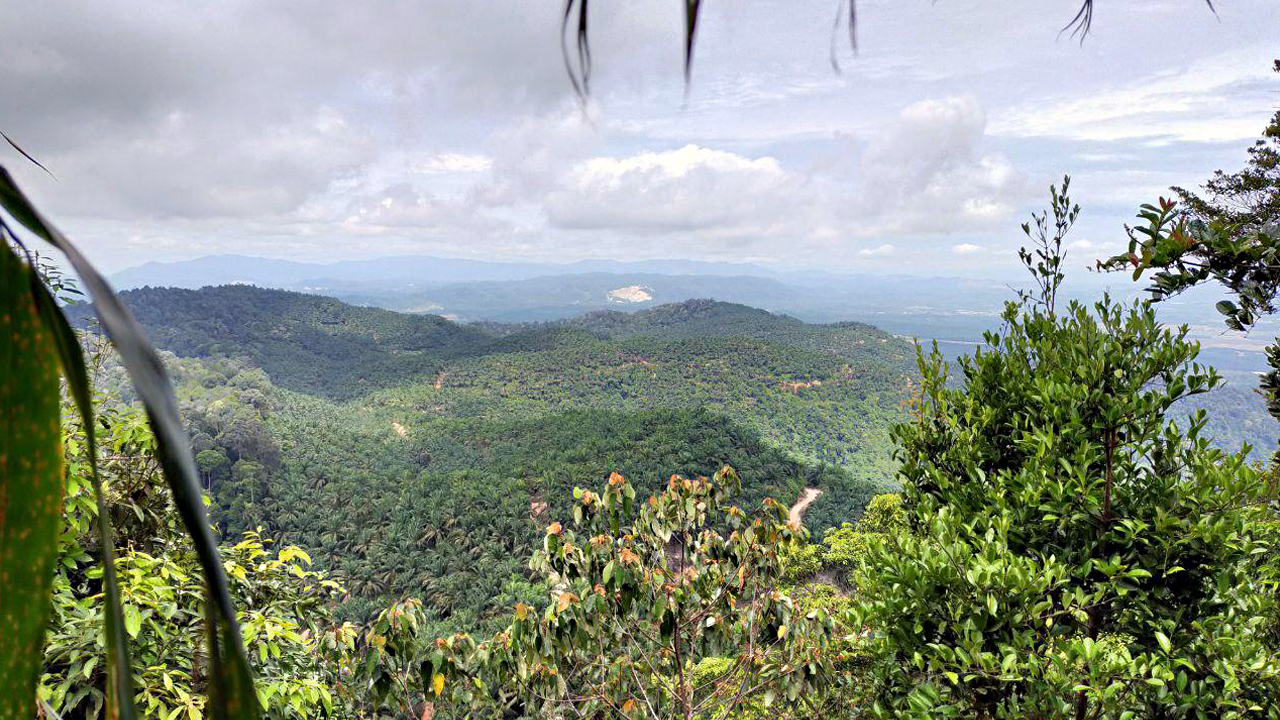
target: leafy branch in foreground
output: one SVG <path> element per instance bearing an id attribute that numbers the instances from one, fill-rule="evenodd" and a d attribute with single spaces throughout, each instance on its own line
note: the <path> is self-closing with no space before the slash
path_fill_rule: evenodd
<path id="1" fill-rule="evenodd" d="M 136 716 L 125 636 L 125 627 L 110 528 L 99 475 L 92 399 L 80 343 L 35 268 L 35 260 L 17 231 L 18 225 L 61 251 L 90 293 L 102 328 L 119 354 L 146 411 L 156 439 L 156 451 L 175 504 L 194 545 L 206 585 L 210 711 L 212 718 L 256 718 L 259 710 L 226 577 L 204 506 L 194 462 L 170 385 L 157 353 L 103 277 L 69 240 L 35 209 L 5 168 L 0 165 L 0 231 L 5 293 L 0 311 L 0 361 L 4 361 L 3 392 L 6 422 L 23 423 L 22 433 L 8 426 L 0 441 L 0 537 L 5 540 L 0 556 L 0 578 L 6 589 L 0 604 L 0 720 L 26 720 L 34 715 L 37 683 L 50 601 L 51 562 L 56 551 L 62 491 L 57 374 L 59 367 L 82 420 L 98 509 L 97 524 L 102 553 L 108 680 L 107 704 L 110 717 L 131 720 Z M 21 587 L 25 592 L 9 592 L 10 587 Z"/>
<path id="2" fill-rule="evenodd" d="M 1024 266 L 1033 277 L 1036 287 L 1035 291 L 1017 291 L 1020 301 L 1039 307 L 1051 318 L 1055 313 L 1058 293 L 1065 276 L 1063 270 L 1066 254 L 1062 246 L 1066 235 L 1074 225 L 1080 211 L 1079 205 L 1072 203 L 1069 198 L 1070 176 L 1064 176 L 1060 192 L 1056 186 L 1050 185 L 1050 212 L 1032 214 L 1032 221 L 1021 226 L 1023 232 L 1032 243 L 1032 248 L 1019 247 L 1018 255 Z M 1053 218 L 1052 229 L 1050 231 L 1048 219 L 1051 211 Z"/>
<path id="3" fill-rule="evenodd" d="M 1172 189 L 1176 199 L 1160 198 L 1157 204 L 1142 204 L 1138 216 L 1144 224 L 1128 229 L 1128 250 L 1098 263 L 1098 268 L 1107 271 L 1131 270 L 1135 281 L 1150 271 L 1152 299 L 1161 301 L 1204 283 L 1216 283 L 1232 297 L 1215 303 L 1229 329 L 1247 331 L 1264 317 L 1276 313 L 1276 298 L 1280 291 L 1280 111 L 1276 112 L 1258 140 L 1248 150 L 1248 160 L 1244 168 L 1230 174 L 1218 170 L 1204 186 L 1204 195 L 1176 187 Z M 1280 421 L 1280 342 L 1272 342 L 1266 350 L 1270 371 L 1264 374 L 1260 383 L 1271 415 Z M 1280 73 L 1280 60 L 1274 61 L 1273 69 Z"/>

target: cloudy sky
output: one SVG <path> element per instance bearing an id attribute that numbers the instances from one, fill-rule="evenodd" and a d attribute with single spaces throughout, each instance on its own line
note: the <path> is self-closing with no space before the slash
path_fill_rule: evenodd
<path id="1" fill-rule="evenodd" d="M 836 0 L 708 0 L 687 98 L 682 84 L 680 0 L 593 3 L 594 94 L 585 114 L 576 103 L 559 54 L 559 0 L 369 0 L 349 2 L 219 0 L 185 3 L 0 0 L 8 31 L 0 49 L 0 127 L 52 169 L 51 179 L 4 147 L 2 161 L 104 269 L 225 252 L 313 260 L 408 254 L 500 259 L 691 258 L 858 271 L 993 277 L 1009 272 L 1026 213 L 1043 205 L 1048 184 L 1068 173 L 1084 212 L 1073 238 L 1073 258 L 1081 263 L 1124 245 L 1122 223 L 1171 184 L 1197 185 L 1215 168 L 1235 168 L 1280 102 L 1280 78 L 1269 67 L 1280 50 L 1280 1 L 1218 0 L 1216 17 L 1198 0 L 1098 0 L 1093 31 L 1082 46 L 1057 33 L 1076 11 L 1072 1 L 859 0 L 859 54 L 841 45 L 843 74 L 833 73 L 828 59 Z"/>

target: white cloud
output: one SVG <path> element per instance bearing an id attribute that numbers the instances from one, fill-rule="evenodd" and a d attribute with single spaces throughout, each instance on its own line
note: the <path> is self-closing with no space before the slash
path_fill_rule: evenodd
<path id="1" fill-rule="evenodd" d="M 1157 138 L 1190 142 L 1220 142 L 1256 137 L 1270 112 L 1267 96 L 1273 91 L 1274 81 L 1267 59 L 1271 50 L 1257 47 L 1242 47 L 1193 61 L 1185 67 L 1167 69 L 1135 79 L 1125 72 L 1116 76 L 1123 79 L 1089 94 L 1065 96 L 1023 104 L 998 115 L 992 125 L 993 134 L 1017 137 L 1052 137 L 1076 140 L 1109 141 Z"/>
<path id="2" fill-rule="evenodd" d="M 523 207 L 542 213 L 550 228 L 579 236 L 599 249 L 602 231 L 633 236 L 647 248 L 663 244 L 653 234 L 676 235 L 707 249 L 733 243 L 782 256 L 835 252 L 843 256 L 878 257 L 895 251 L 888 242 L 860 249 L 847 247 L 849 240 L 890 234 L 924 236 L 987 229 L 1007 220 L 1025 194 L 1025 183 L 1008 158 L 985 147 L 985 114 L 972 98 L 945 98 L 912 103 L 877 130 L 861 137 L 845 135 L 826 141 L 819 161 L 795 168 L 773 154 L 746 152 L 696 144 L 617 155 L 583 152 L 597 141 L 575 115 L 549 115 L 535 121 L 524 121 L 494 135 L 492 175 L 471 192 L 491 209 Z"/>
<path id="3" fill-rule="evenodd" d="M 519 118 L 492 133 L 487 142 L 490 149 L 492 176 L 470 190 L 477 204 L 492 206 L 510 205 L 528 202 L 538 202 L 570 167 L 593 156 L 600 145 L 601 136 L 574 107 L 566 105 L 552 112 Z"/>
<path id="4" fill-rule="evenodd" d="M 885 243 L 878 246 L 870 248 L 865 248 L 858 251 L 859 257 L 881 257 L 893 255 L 895 251 L 895 246 L 889 243 Z"/>
<path id="5" fill-rule="evenodd" d="M 687 145 L 676 150 L 641 153 L 625 157 L 595 157 L 576 164 L 565 173 L 544 200 L 550 222 L 557 227 L 580 229 L 624 228 L 658 231 L 710 229 L 766 231 L 786 218 L 785 211 L 805 202 L 801 179 L 783 169 L 775 158 L 767 156 L 754 158 L 695 145 Z"/>
<path id="6" fill-rule="evenodd" d="M 492 166 L 492 159 L 484 155 L 472 154 L 442 153 L 426 158 L 417 168 L 420 172 L 433 173 L 451 173 L 458 172 L 473 173 L 489 170 Z"/>
<path id="7" fill-rule="evenodd" d="M 981 246 L 969 243 L 954 244 L 951 249 L 954 254 L 959 255 L 972 255 L 982 253 L 985 249 Z"/>
<path id="8" fill-rule="evenodd" d="M 1067 18 L 1051 0 L 1035 0 L 1021 7 L 865 3 L 860 53 L 836 76 L 827 67 L 830 15 L 820 4 L 755 1 L 707 5 L 687 102 L 682 101 L 679 43 L 682 21 L 666 0 L 614 4 L 593 15 L 594 96 L 585 121 L 571 94 L 557 41 L 561 4 L 373 0 L 314 8 L 293 3 L 206 2 L 198 10 L 123 0 L 86 10 L 69 3 L 12 3 L 6 19 L 23 30 L 0 47 L 0 126 L 55 170 L 56 182 L 20 161 L 8 165 L 36 200 L 109 267 L 223 251 L 326 259 L 419 251 L 478 257 L 682 256 L 827 267 L 873 257 L 892 241 L 895 255 L 920 259 L 919 272 L 969 271 L 1005 254 L 991 237 L 1016 231 L 1018 217 L 1042 204 L 1042 188 L 1066 170 L 1075 173 L 1088 216 L 1079 230 L 1104 239 L 1132 217 L 1133 205 L 1237 163 L 1274 105 L 1274 0 L 1238 0 L 1213 17 L 1197 2 L 1116 3 L 1083 47 L 1051 39 Z M 982 263 L 961 261 L 947 249 L 964 240 L 989 247 Z M 1195 26 L 1195 43 L 1168 43 L 1168 28 Z"/>
<path id="9" fill-rule="evenodd" d="M 916 102 L 904 108 L 889 129 L 874 139 L 861 164 L 859 179 L 861 185 L 855 208 L 862 217 L 876 218 L 872 228 L 874 232 L 942 233 L 966 229 L 990 227 L 1008 218 L 1026 194 L 1026 183 L 1005 155 L 985 148 L 985 112 L 974 98 L 953 97 Z"/>

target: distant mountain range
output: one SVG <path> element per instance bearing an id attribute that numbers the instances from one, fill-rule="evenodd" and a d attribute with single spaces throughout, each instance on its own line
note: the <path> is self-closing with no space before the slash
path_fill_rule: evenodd
<path id="1" fill-rule="evenodd" d="M 814 322 L 861 321 L 901 336 L 960 343 L 951 349 L 959 353 L 999 323 L 999 313 L 1021 283 L 950 277 L 925 277 L 780 270 L 752 264 L 671 259 L 642 261 L 586 260 L 570 263 L 500 262 L 424 256 L 400 256 L 328 263 L 311 263 L 233 255 L 214 255 L 187 261 L 147 264 L 116 273 L 112 278 L 117 288 L 168 287 L 195 289 L 207 286 L 243 284 L 330 296 L 352 304 L 413 313 L 431 313 L 456 321 L 516 323 L 553 321 L 605 310 L 635 311 L 697 298 L 744 304 Z M 1160 305 L 1162 318 L 1169 323 L 1187 323 L 1206 347 L 1206 359 L 1226 369 L 1253 371 L 1263 369 L 1261 347 L 1272 333 L 1264 329 L 1250 338 L 1224 334 L 1212 289 L 1197 289 L 1193 294 Z M 1067 296 L 1092 302 L 1109 290 L 1114 297 L 1129 299 L 1142 295 L 1142 286 L 1121 275 L 1100 276 L 1080 271 L 1068 277 Z"/>
<path id="2" fill-rule="evenodd" d="M 331 293 L 337 290 L 389 288 L 404 292 L 417 288 L 458 283 L 519 280 L 543 276 L 597 273 L 639 273 L 673 275 L 743 275 L 770 276 L 774 272 L 758 265 L 682 260 L 656 260 L 627 262 L 610 260 L 586 260 L 570 263 L 500 262 L 426 256 L 396 256 L 329 263 L 313 263 L 235 255 L 212 255 L 191 260 L 172 262 L 151 262 L 115 273 L 111 278 L 119 289 L 131 289 L 148 285 L 194 288 L 210 285 L 243 284 Z"/>
<path id="3" fill-rule="evenodd" d="M 352 303 L 410 312 L 432 313 L 463 321 L 523 322 L 562 319 L 597 310 L 620 309 L 634 310 L 696 298 L 712 298 L 787 313 L 811 322 L 868 320 L 897 333 L 934 337 L 937 330 L 972 339 L 990 324 L 1010 291 L 999 282 L 953 278 L 921 278 L 902 275 L 843 275 L 806 271 L 782 271 L 751 264 L 676 260 L 635 261 L 587 260 L 571 263 L 495 262 L 420 256 L 403 256 L 321 264 L 221 254 L 182 262 L 144 264 L 112 275 L 117 288 L 168 287 L 195 289 L 207 286 L 243 284 L 326 295 Z"/>

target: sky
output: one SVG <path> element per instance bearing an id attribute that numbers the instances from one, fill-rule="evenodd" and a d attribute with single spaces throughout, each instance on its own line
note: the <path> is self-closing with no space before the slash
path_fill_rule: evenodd
<path id="1" fill-rule="evenodd" d="M 1081 266 L 1125 247 L 1124 223 L 1171 185 L 1197 186 L 1216 168 L 1235 169 L 1280 102 L 1280 76 L 1270 70 L 1280 50 L 1280 1 L 1218 0 L 1216 15 L 1198 0 L 1096 0 L 1093 29 L 1082 44 L 1059 32 L 1077 11 L 1071 1 L 858 0 L 858 52 L 838 42 L 840 74 L 829 63 L 836 0 L 710 0 L 705 3 L 690 85 L 683 85 L 681 1 L 640 0 L 592 4 L 593 93 L 584 108 L 575 98 L 561 57 L 559 0 L 367 0 L 347 2 L 217 0 L 189 3 L 0 0 L 8 30 L 0 51 L 0 128 L 51 169 L 51 178 L 5 147 L 0 158 L 44 210 L 107 272 L 160 260 L 229 253 L 318 261 L 410 254 L 501 260 L 688 259 L 749 262 L 778 268 L 992 278 L 1014 272 L 1022 222 L 1047 203 L 1047 187 L 1067 173 L 1082 217 L 1069 238 L 1068 263 Z"/>

